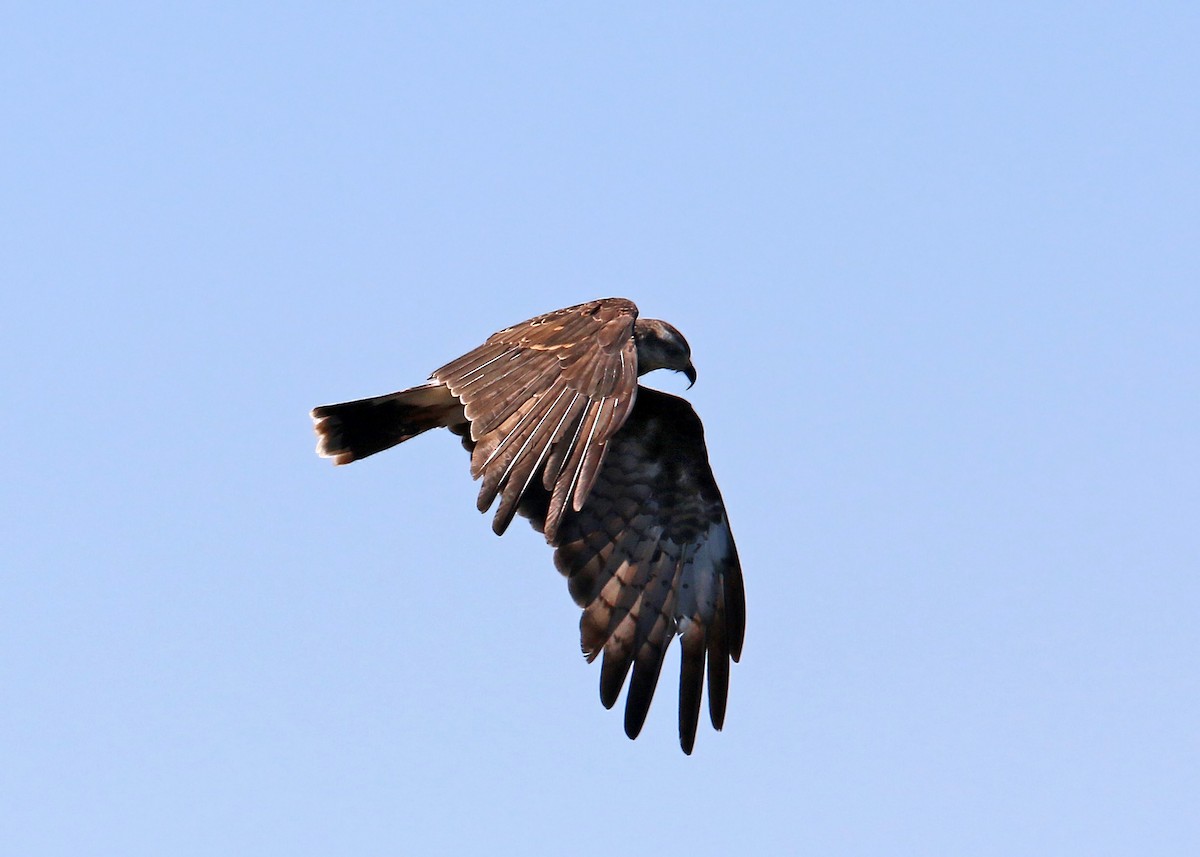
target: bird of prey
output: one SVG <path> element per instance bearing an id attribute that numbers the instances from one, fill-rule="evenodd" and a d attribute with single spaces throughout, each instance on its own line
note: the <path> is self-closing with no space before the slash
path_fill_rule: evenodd
<path id="1" fill-rule="evenodd" d="M 679 634 L 682 652 L 679 709 L 680 744 L 686 754 L 693 750 L 706 670 L 710 721 L 718 731 L 724 723 L 731 660 L 738 662 L 743 644 L 745 604 L 741 570 L 723 502 L 710 468 L 701 422 L 686 400 L 638 384 L 638 377 L 657 368 L 683 372 L 693 384 L 696 376 L 685 338 L 668 322 L 641 318 L 633 301 L 610 297 L 558 310 L 501 330 L 476 349 L 436 370 L 424 385 L 376 397 L 313 408 L 318 453 L 339 465 L 365 458 L 433 428 L 446 427 L 459 436 L 471 455 L 470 474 L 482 483 L 477 506 L 484 513 L 499 499 L 492 529 L 501 535 L 518 512 L 529 519 L 555 549 L 555 565 L 568 578 L 570 594 L 582 609 L 581 644 L 589 663 L 603 652 L 599 692 L 605 708 L 613 707 L 632 668 L 625 710 L 625 733 L 635 739 L 645 721 L 669 642 Z"/>

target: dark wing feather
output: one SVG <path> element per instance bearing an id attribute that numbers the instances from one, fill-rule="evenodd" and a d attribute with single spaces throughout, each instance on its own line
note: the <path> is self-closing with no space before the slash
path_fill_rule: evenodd
<path id="1" fill-rule="evenodd" d="M 709 684 L 710 717 L 715 728 L 722 728 L 728 689 L 729 662 L 740 658 L 745 618 L 744 594 L 739 561 L 721 497 L 709 467 L 701 423 L 686 400 L 639 386 L 635 403 L 623 426 L 608 442 L 607 456 L 581 509 L 566 509 L 554 538 L 556 566 L 568 577 L 572 595 L 584 611 L 581 621 L 582 648 L 590 661 L 602 653 L 601 702 L 611 708 L 632 668 L 626 702 L 625 728 L 630 737 L 638 735 L 651 703 L 666 649 L 676 634 L 682 635 L 679 724 L 681 746 L 689 754 L 694 744 L 707 661 Z M 541 528 L 555 498 L 546 489 L 528 492 L 519 510 Z"/>
<path id="2" fill-rule="evenodd" d="M 431 378 L 445 385 L 462 402 L 474 445 L 471 468 L 473 477 L 483 479 L 477 505 L 483 512 L 501 497 L 492 528 L 501 534 L 513 517 L 521 497 L 539 481 L 551 493 L 542 528 L 548 540 L 553 540 L 565 510 L 581 508 L 599 472 L 611 437 L 622 426 L 633 404 L 637 388 L 636 346 L 632 335 L 638 309 L 628 300 L 612 297 L 549 313 L 495 333 L 480 347 L 435 371 Z"/>

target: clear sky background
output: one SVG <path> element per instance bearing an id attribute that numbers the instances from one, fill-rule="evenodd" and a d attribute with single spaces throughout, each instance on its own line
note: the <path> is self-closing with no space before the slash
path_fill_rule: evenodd
<path id="1" fill-rule="evenodd" d="M 16 855 L 432 854 L 1195 855 L 1200 850 L 1200 12 L 1195 3 L 22 4 L 8 7 L 0 40 L 0 264 L 4 469 L 0 615 L 0 853 Z M 744 662 L 734 670 L 725 732 L 702 728 L 690 759 L 676 745 L 677 653 L 672 650 L 643 737 L 630 743 L 578 650 L 578 615 L 540 537 L 520 521 L 500 540 L 476 510 L 464 452 L 443 432 L 344 469 L 315 457 L 310 407 L 413 385 L 499 328 L 545 311 L 605 295 L 625 295 L 690 338 L 700 382 L 687 394 L 701 416 L 744 562 L 749 612 Z M 649 382 L 678 394 L 687 382 L 670 374 Z"/>

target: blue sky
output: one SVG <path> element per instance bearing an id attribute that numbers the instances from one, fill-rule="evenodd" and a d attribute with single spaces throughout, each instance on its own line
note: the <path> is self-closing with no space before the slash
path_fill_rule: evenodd
<path id="1" fill-rule="evenodd" d="M 22 855 L 616 853 L 1159 855 L 1199 853 L 1200 377 L 1200 15 L 1193 4 L 46 4 L 9 9 L 0 41 L 0 191 L 6 465 L 0 587 L 0 851 Z M 749 628 L 723 734 L 702 727 L 692 758 L 676 747 L 674 652 L 641 739 L 631 743 L 597 698 L 598 671 L 578 656 L 578 615 L 540 537 L 520 523 L 499 540 L 475 509 L 464 453 L 450 436 L 427 436 L 365 463 L 336 469 L 314 456 L 309 407 L 409 386 L 507 323 L 607 294 L 627 296 L 689 337 L 700 377 L 692 391 L 745 565 Z M 686 382 L 670 375 L 649 382 L 679 394 Z"/>

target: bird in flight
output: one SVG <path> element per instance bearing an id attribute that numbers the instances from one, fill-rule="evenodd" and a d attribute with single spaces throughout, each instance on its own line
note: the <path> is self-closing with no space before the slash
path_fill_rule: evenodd
<path id="1" fill-rule="evenodd" d="M 686 339 L 666 321 L 639 318 L 634 302 L 610 297 L 555 311 L 498 331 L 477 348 L 435 371 L 424 385 L 380 396 L 313 408 L 318 454 L 342 465 L 370 456 L 430 429 L 444 427 L 458 435 L 471 456 L 471 475 L 482 483 L 477 506 L 484 513 L 499 499 L 492 530 L 501 535 L 519 512 L 555 547 L 555 565 L 568 580 L 570 594 L 582 609 L 581 645 L 589 663 L 602 654 L 600 697 L 606 709 L 614 706 L 632 668 L 625 705 L 625 732 L 636 739 L 647 716 L 668 644 L 681 637 L 679 732 L 682 751 L 692 753 L 707 672 L 709 715 L 715 730 L 724 724 L 731 661 L 739 661 L 744 636 L 745 602 L 741 570 L 723 502 L 710 468 L 701 422 L 686 400 L 638 384 L 638 377 L 659 368 L 682 372 L 693 384 L 696 376 Z"/>

